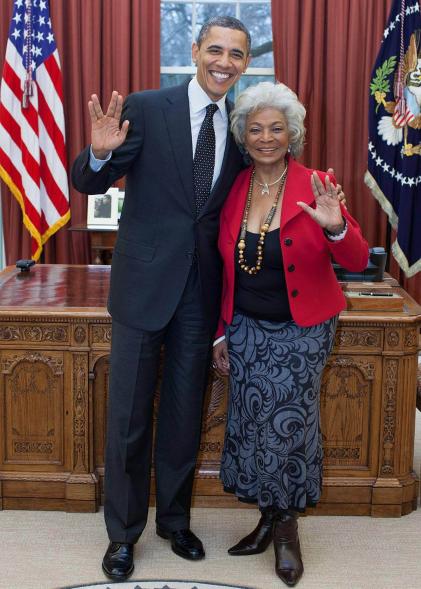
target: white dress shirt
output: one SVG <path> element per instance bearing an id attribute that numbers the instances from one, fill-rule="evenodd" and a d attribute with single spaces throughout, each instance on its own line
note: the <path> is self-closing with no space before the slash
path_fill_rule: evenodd
<path id="1" fill-rule="evenodd" d="M 212 102 L 206 93 L 199 84 L 195 76 L 190 82 L 188 88 L 188 93 L 190 116 L 193 158 L 194 157 L 199 131 L 206 114 L 206 106 Z M 220 100 L 215 103 L 218 107 L 213 119 L 215 134 L 215 162 L 212 186 L 213 187 L 220 173 L 224 155 L 228 126 L 228 113 L 227 115 L 225 95 Z M 112 152 L 103 160 L 96 159 L 93 154 L 91 146 L 90 155 L 90 166 L 93 171 L 99 171 L 107 161 L 111 158 Z"/>

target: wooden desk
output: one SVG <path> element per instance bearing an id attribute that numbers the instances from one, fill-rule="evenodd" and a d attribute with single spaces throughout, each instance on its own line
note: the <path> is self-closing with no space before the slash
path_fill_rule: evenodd
<path id="1" fill-rule="evenodd" d="M 68 231 L 79 231 L 88 232 L 90 237 L 92 254 L 91 263 L 97 265 L 105 264 L 107 265 L 111 264 L 112 252 L 113 251 L 117 235 L 118 227 L 89 227 L 85 224 L 76 224 L 68 227 Z"/>
<path id="2" fill-rule="evenodd" d="M 38 265 L 25 277 L 13 267 L 0 273 L 0 506 L 4 509 L 57 509 L 71 511 L 95 511 L 102 501 L 109 350 L 111 334 L 111 320 L 105 308 L 110 266 L 82 266 Z M 323 438 L 325 456 L 324 489 L 321 504 L 310 513 L 396 517 L 416 510 L 417 482 L 413 469 L 418 332 L 421 322 L 421 308 L 391 280 L 369 287 L 401 293 L 405 300 L 403 312 L 345 312 L 341 314 L 334 350 L 323 376 L 321 403 Z M 199 506 L 244 506 L 222 491 L 218 475 L 226 415 L 226 381 L 213 374 L 206 398 L 201 446 L 194 492 L 194 505 Z M 357 289 L 359 285 L 351 282 L 346 288 Z"/>

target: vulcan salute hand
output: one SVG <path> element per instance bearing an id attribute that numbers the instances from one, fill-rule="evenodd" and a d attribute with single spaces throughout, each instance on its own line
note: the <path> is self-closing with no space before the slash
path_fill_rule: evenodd
<path id="1" fill-rule="evenodd" d="M 340 202 L 346 209 L 346 197 L 344 193 L 340 184 L 336 184 L 336 191 L 339 197 Z M 326 173 L 332 176 L 334 176 L 334 170 L 333 168 L 329 168 Z"/>
<path id="2" fill-rule="evenodd" d="M 129 121 L 125 119 L 120 129 L 120 123 L 123 101 L 123 97 L 114 90 L 105 116 L 102 110 L 97 95 L 93 94 L 88 104 L 89 111 L 92 125 L 91 130 L 91 140 L 93 155 L 98 159 L 105 159 L 109 153 L 119 147 L 125 141 L 129 125 Z"/>
<path id="3" fill-rule="evenodd" d="M 330 233 L 335 234 L 339 234 L 344 228 L 344 222 L 340 206 L 340 199 L 337 193 L 336 187 L 332 184 L 328 176 L 325 177 L 325 184 L 324 186 L 317 173 L 313 172 L 311 179 L 312 190 L 315 197 L 316 208 L 313 208 L 301 201 L 296 203 L 311 216 L 313 220 Z"/>

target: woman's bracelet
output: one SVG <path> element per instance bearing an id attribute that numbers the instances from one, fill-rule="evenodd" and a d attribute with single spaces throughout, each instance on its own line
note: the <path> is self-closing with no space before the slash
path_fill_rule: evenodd
<path id="1" fill-rule="evenodd" d="M 332 241 L 338 241 L 342 240 L 345 236 L 347 231 L 347 223 L 346 219 L 342 219 L 344 220 L 344 227 L 342 231 L 338 234 L 335 234 L 330 232 L 326 229 L 324 229 L 324 232 L 328 239 Z"/>

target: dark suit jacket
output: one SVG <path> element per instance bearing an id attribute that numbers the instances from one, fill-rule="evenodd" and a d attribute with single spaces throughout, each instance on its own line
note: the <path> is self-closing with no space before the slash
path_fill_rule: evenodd
<path id="1" fill-rule="evenodd" d="M 126 142 L 113 153 L 111 160 L 98 172 L 93 172 L 89 165 L 89 148 L 85 149 L 74 162 L 71 178 L 76 189 L 83 193 L 103 193 L 119 178 L 126 175 L 125 197 L 118 235 L 113 254 L 109 302 L 109 310 L 114 319 L 124 324 L 147 330 L 157 330 L 166 325 L 172 316 L 182 295 L 193 260 L 193 255 L 197 256 L 204 307 L 211 329 L 216 325 L 219 312 L 221 280 L 221 262 L 217 247 L 220 209 L 242 164 L 242 157 L 229 131 L 220 175 L 205 206 L 196 219 L 193 180 L 193 164 L 191 131 L 187 83 L 181 86 L 131 94 L 124 103 L 122 119 L 131 121 Z"/>

